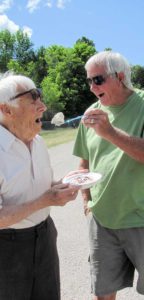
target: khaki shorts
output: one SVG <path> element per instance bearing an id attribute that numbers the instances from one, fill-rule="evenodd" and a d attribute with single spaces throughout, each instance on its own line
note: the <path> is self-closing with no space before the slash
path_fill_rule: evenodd
<path id="1" fill-rule="evenodd" d="M 97 296 L 102 296 L 111 294 L 115 292 L 124 288 L 133 286 L 134 271 L 136 269 L 138 273 L 137 290 L 140 294 L 144 294 L 144 228 L 114 229 L 115 230 L 102 227 L 95 219 L 91 213 L 87 216 L 89 228 L 90 254 L 90 260 L 91 286 L 91 293 Z"/>

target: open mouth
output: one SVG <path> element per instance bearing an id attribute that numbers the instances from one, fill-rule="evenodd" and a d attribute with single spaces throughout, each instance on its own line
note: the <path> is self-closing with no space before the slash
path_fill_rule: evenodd
<path id="1" fill-rule="evenodd" d="M 104 96 L 104 93 L 102 93 L 97 96 L 100 98 Z"/>
<path id="2" fill-rule="evenodd" d="M 37 123 L 41 123 L 41 119 L 39 118 L 38 118 L 34 121 Z"/>

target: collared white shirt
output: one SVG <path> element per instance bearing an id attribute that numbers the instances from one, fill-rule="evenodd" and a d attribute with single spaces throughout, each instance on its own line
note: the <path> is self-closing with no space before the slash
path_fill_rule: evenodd
<path id="1" fill-rule="evenodd" d="M 50 163 L 48 151 L 46 146 L 43 141 L 41 137 L 37 135 L 33 140 L 31 144 L 31 153 L 26 145 L 7 130 L 0 125 L 0 209 L 5 204 L 19 204 L 28 202 L 37 198 L 50 188 L 53 180 L 53 174 Z M 46 219 L 49 214 L 50 209 L 49 207 L 40 210 L 32 214 L 25 219 L 18 223 L 14 224 L 9 227 L 13 228 L 24 228 L 33 226 L 37 224 Z"/>

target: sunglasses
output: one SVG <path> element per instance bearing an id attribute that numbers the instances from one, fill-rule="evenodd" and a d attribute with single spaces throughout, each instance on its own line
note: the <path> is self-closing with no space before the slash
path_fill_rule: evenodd
<path id="1" fill-rule="evenodd" d="M 87 83 L 88 81 L 89 86 L 91 86 L 93 82 L 95 85 L 102 85 L 106 80 L 106 78 L 102 75 L 98 75 L 96 76 L 95 76 L 91 78 L 87 78 Z"/>
<path id="2" fill-rule="evenodd" d="M 41 100 L 42 96 L 41 91 L 39 89 L 35 88 L 36 89 L 31 89 L 27 91 L 20 93 L 15 96 L 9 99 L 12 100 L 13 100 L 29 93 L 30 93 L 33 100 L 36 101 L 39 97 Z"/>
<path id="3" fill-rule="evenodd" d="M 95 85 L 99 85 L 99 86 L 106 82 L 107 78 L 111 75 L 113 75 L 117 76 L 117 74 L 115 73 L 111 74 L 109 74 L 104 77 L 103 75 L 98 75 L 91 78 L 87 78 L 87 81 L 90 87 L 93 82 Z"/>

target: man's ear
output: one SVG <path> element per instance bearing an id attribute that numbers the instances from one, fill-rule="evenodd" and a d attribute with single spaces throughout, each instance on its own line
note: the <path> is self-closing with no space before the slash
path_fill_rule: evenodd
<path id="1" fill-rule="evenodd" d="M 123 82 L 124 78 L 125 77 L 123 72 L 119 72 L 121 73 L 117 73 L 117 78 L 118 76 L 119 81 Z"/>
<path id="2" fill-rule="evenodd" d="M 7 116 L 11 116 L 12 113 L 11 108 L 8 104 L 2 103 L 4 104 L 0 104 L 0 110 L 5 117 Z"/>

